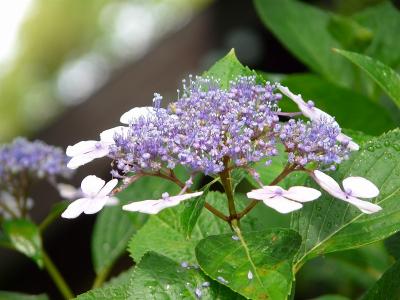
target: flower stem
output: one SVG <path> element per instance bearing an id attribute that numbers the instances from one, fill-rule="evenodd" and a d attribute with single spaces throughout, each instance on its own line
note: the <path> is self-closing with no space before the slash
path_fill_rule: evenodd
<path id="1" fill-rule="evenodd" d="M 111 266 L 104 268 L 96 277 L 93 284 L 92 289 L 101 287 L 104 282 L 107 278 L 112 268 L 112 266 Z"/>
<path id="2" fill-rule="evenodd" d="M 225 157 L 224 160 L 224 167 L 225 167 L 224 171 L 223 171 L 219 173 L 221 180 L 221 182 L 224 188 L 227 197 L 228 203 L 229 215 L 229 219 L 230 223 L 233 220 L 238 219 L 238 217 L 234 201 L 234 195 L 232 187 L 232 180 L 230 172 L 228 168 L 229 161 L 229 157 Z"/>
<path id="3" fill-rule="evenodd" d="M 278 183 L 282 180 L 295 169 L 295 165 L 293 165 L 287 164 L 280 174 L 268 185 L 274 185 Z M 241 219 L 243 217 L 253 209 L 260 201 L 258 200 L 253 200 L 246 208 L 237 215 L 238 217 L 238 219 Z"/>
<path id="4" fill-rule="evenodd" d="M 43 258 L 44 266 L 61 294 L 62 294 L 65 299 L 70 299 L 74 298 L 74 295 L 57 268 L 48 255 L 45 251 L 46 250 L 42 249 Z"/>

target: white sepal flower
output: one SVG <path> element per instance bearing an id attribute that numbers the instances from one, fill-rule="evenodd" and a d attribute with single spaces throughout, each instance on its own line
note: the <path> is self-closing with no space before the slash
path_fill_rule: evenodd
<path id="1" fill-rule="evenodd" d="M 152 107 L 135 107 L 128 111 L 123 114 L 120 118 L 120 122 L 124 124 L 130 124 L 141 117 L 151 118 L 151 117 L 155 116 L 156 112 L 154 108 Z"/>
<path id="2" fill-rule="evenodd" d="M 76 188 L 72 185 L 63 183 L 58 183 L 57 185 L 57 189 L 62 198 L 70 200 L 76 199 L 82 196 L 83 196 L 82 191 L 81 190 Z"/>
<path id="3" fill-rule="evenodd" d="M 168 193 L 164 193 L 162 199 L 154 200 L 147 200 L 135 202 L 128 204 L 123 206 L 123 210 L 129 211 L 140 212 L 150 214 L 155 214 L 159 213 L 163 209 L 175 206 L 179 204 L 183 201 L 192 198 L 197 197 L 203 194 L 203 192 L 196 192 L 194 193 L 188 193 L 180 195 L 174 196 L 169 196 Z"/>
<path id="4" fill-rule="evenodd" d="M 327 122 L 332 122 L 337 123 L 333 117 L 327 113 L 314 106 L 312 100 L 307 103 L 302 99 L 301 95 L 296 95 L 291 92 L 286 86 L 278 85 L 278 89 L 285 95 L 291 99 L 292 101 L 296 103 L 303 115 L 307 117 L 312 121 L 319 121 L 323 120 Z M 349 149 L 353 151 L 359 151 L 359 145 L 352 140 L 352 138 L 342 133 L 337 136 L 336 140 L 341 143 L 346 144 Z"/>
<path id="5" fill-rule="evenodd" d="M 83 197 L 78 199 L 71 203 L 63 213 L 61 217 L 70 219 L 78 217 L 82 213 L 88 214 L 92 214 L 96 213 L 102 209 L 105 205 L 110 204 L 115 204 L 117 200 L 113 197 L 108 196 L 114 188 L 118 183 L 118 179 L 113 179 L 106 183 L 105 181 L 93 175 L 89 175 L 83 179 L 81 185 L 81 189 Z"/>
<path id="6" fill-rule="evenodd" d="M 265 205 L 270 207 L 281 213 L 285 214 L 302 208 L 302 203 L 312 201 L 320 197 L 321 192 L 315 189 L 307 187 L 299 186 L 294 186 L 286 190 L 278 186 L 265 186 L 260 189 L 253 190 L 247 193 L 247 197 L 252 199 L 259 200 L 263 201 Z"/>
<path id="7" fill-rule="evenodd" d="M 68 146 L 66 150 L 66 155 L 73 158 L 68 162 L 67 167 L 71 169 L 75 169 L 81 166 L 90 162 L 95 159 L 107 156 L 110 150 L 110 146 L 115 143 L 113 138 L 117 134 L 126 135 L 129 128 L 122 126 L 118 126 L 104 131 L 100 134 L 100 141 L 91 140 L 87 141 L 82 141 L 72 146 Z"/>
<path id="8" fill-rule="evenodd" d="M 343 190 L 337 182 L 333 178 L 322 172 L 318 170 L 313 172 L 315 181 L 327 192 L 334 197 L 347 202 L 355 206 L 363 212 L 367 214 L 371 214 L 379 211 L 382 209 L 380 206 L 370 202 L 358 199 L 357 197 L 364 198 L 373 198 L 379 195 L 379 189 L 370 181 L 362 177 L 348 177 L 343 180 Z"/>

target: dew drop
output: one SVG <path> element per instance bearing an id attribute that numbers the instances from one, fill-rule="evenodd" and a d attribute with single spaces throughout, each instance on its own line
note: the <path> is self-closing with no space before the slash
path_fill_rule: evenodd
<path id="1" fill-rule="evenodd" d="M 247 276 L 248 279 L 251 280 L 253 279 L 253 272 L 252 274 L 251 270 L 249 270 Z"/>
<path id="2" fill-rule="evenodd" d="M 390 145 L 390 141 L 386 140 L 385 142 L 384 140 L 384 146 L 389 147 Z"/>
<path id="3" fill-rule="evenodd" d="M 374 147 L 371 145 L 367 147 L 367 150 L 370 152 L 374 152 L 375 148 L 374 150 Z"/>

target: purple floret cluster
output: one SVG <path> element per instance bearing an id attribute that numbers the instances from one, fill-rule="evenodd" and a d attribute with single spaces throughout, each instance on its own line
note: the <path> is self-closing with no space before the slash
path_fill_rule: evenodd
<path id="1" fill-rule="evenodd" d="M 183 90 L 178 92 L 178 100 L 170 103 L 166 109 L 160 108 L 161 95 L 156 94 L 154 101 L 154 115 L 139 118 L 131 123 L 129 131 L 114 137 L 115 143 L 111 148 L 109 156 L 114 159 L 116 168 L 123 173 L 147 170 L 158 171 L 164 168 L 172 169 L 179 164 L 185 166 L 193 172 L 201 172 L 205 174 L 215 174 L 225 170 L 228 160 L 231 167 L 246 166 L 254 162 L 278 155 L 277 142 L 283 142 L 289 155 L 289 162 L 304 165 L 310 162 L 315 162 L 329 166 L 347 158 L 348 150 L 337 142 L 336 138 L 340 131 L 337 123 L 321 120 L 317 122 L 307 122 L 291 120 L 283 124 L 279 122 L 279 115 L 284 115 L 278 105 L 282 95 L 276 92 L 276 85 L 268 83 L 258 84 L 255 77 L 249 77 L 240 77 L 231 82 L 228 89 L 222 89 L 218 81 L 211 78 L 198 77 L 183 84 Z"/>
<path id="2" fill-rule="evenodd" d="M 282 126 L 279 132 L 279 138 L 284 145 L 288 154 L 288 162 L 303 166 L 310 162 L 316 162 L 321 165 L 328 166 L 332 169 L 337 164 L 341 163 L 343 159 L 347 159 L 350 151 L 345 144 L 341 144 L 337 142 L 337 137 L 341 131 L 339 125 L 335 122 L 331 120 L 322 119 L 319 121 L 307 122 L 291 119 Z"/>
<path id="3" fill-rule="evenodd" d="M 0 190 L 9 191 L 7 192 L 13 193 L 12 188 L 15 187 L 16 189 L 21 188 L 19 181 L 24 180 L 25 182 L 43 178 L 50 179 L 57 177 L 55 176 L 67 177 L 71 175 L 72 171 L 66 167 L 68 159 L 63 150 L 46 144 L 40 141 L 35 141 L 31 142 L 23 138 L 16 138 L 12 143 L 4 145 L 0 147 Z"/>

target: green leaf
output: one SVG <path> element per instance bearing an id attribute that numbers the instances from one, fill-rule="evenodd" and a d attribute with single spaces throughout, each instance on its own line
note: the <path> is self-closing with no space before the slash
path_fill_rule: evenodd
<path id="1" fill-rule="evenodd" d="M 312 300 L 350 300 L 349 298 L 339 295 L 334 295 L 328 294 L 330 295 L 325 295 L 315 298 L 309 299 Z"/>
<path id="2" fill-rule="evenodd" d="M 207 237 L 199 242 L 196 248 L 196 256 L 202 270 L 213 279 L 219 281 L 247 298 L 256 299 L 287 299 L 288 295 L 290 294 L 294 278 L 292 270 L 292 261 L 301 243 L 301 238 L 295 231 L 287 229 L 272 229 L 263 231 L 243 232 L 243 236 L 239 236 L 240 240 L 233 240 L 231 234 L 226 234 Z"/>
<path id="3" fill-rule="evenodd" d="M 219 80 L 221 88 L 227 88 L 230 86 L 230 82 L 239 76 L 249 76 L 253 75 L 256 76 L 258 81 L 264 81 L 261 77 L 257 75 L 254 71 L 242 65 L 237 58 L 233 49 L 227 54 L 227 55 L 215 63 L 208 71 L 204 72 L 203 76 L 213 77 Z"/>
<path id="4" fill-rule="evenodd" d="M 330 20 L 328 27 L 329 31 L 336 40 L 339 41 L 342 46 L 347 49 L 360 52 L 366 48 L 371 42 L 373 38 L 373 32 L 367 28 L 362 26 L 352 18 L 337 15 L 333 15 Z"/>
<path id="5" fill-rule="evenodd" d="M 362 300 L 388 299 L 398 299 L 400 292 L 400 261 L 397 261 L 394 265 L 385 272 L 382 276 L 366 293 L 361 299 Z"/>
<path id="6" fill-rule="evenodd" d="M 375 58 L 390 66 L 395 67 L 400 64 L 400 39 L 396 38 L 400 27 L 400 14 L 398 10 L 390 1 L 384 1 L 384 2 L 375 6 L 372 6 L 360 12 L 353 16 L 353 19 L 363 26 L 367 28 L 373 32 L 373 40 L 365 51 L 365 54 Z"/>
<path id="7" fill-rule="evenodd" d="M 203 210 L 194 227 L 190 238 L 186 238 L 187 236 L 182 230 L 180 222 L 180 214 L 182 207 L 178 207 L 166 209 L 160 213 L 150 217 L 148 222 L 135 234 L 129 244 L 129 251 L 134 260 L 138 262 L 144 254 L 149 251 L 154 251 L 160 253 L 176 261 L 187 261 L 193 263 L 195 262 L 194 248 L 199 240 L 210 234 L 216 234 L 230 231 L 228 224 L 217 218 L 208 211 Z M 205 200 L 218 208 L 222 206 L 226 205 L 226 200 L 223 194 L 216 192 L 209 192 Z"/>
<path id="8" fill-rule="evenodd" d="M 211 280 L 202 272 L 197 268 L 184 268 L 178 263 L 162 255 L 152 252 L 145 255 L 136 269 L 129 286 L 131 293 L 129 299 L 196 299 L 243 299 L 243 298 L 220 284 Z M 204 282 L 210 282 L 210 287 L 201 287 Z M 201 293 L 201 297 L 195 296 L 196 287 Z"/>
<path id="9" fill-rule="evenodd" d="M 344 56 L 363 70 L 388 94 L 398 107 L 400 107 L 400 75 L 391 68 L 380 61 L 374 59 L 368 56 L 353 52 L 337 49 L 335 49 L 336 52 Z"/>
<path id="10" fill-rule="evenodd" d="M 131 219 L 133 216 L 129 217 L 127 213 L 122 211 L 120 206 L 116 206 L 114 207 L 108 207 L 101 212 L 97 217 L 92 236 L 92 258 L 94 267 L 97 274 L 101 273 L 111 267 L 114 263 L 126 249 L 128 243 L 133 234 L 146 220 L 145 215 L 134 215 L 138 219 L 135 225 Z"/>
<path id="11" fill-rule="evenodd" d="M 400 257 L 400 232 L 397 232 L 397 233 L 391 236 L 385 240 L 385 246 L 389 254 L 399 261 Z"/>
<path id="12" fill-rule="evenodd" d="M 35 295 L 31 295 L 14 292 L 4 291 L 0 291 L 0 299 L 5 300 L 48 300 L 49 298 L 44 294 Z"/>
<path id="13" fill-rule="evenodd" d="M 180 215 L 180 224 L 184 234 L 186 238 L 190 238 L 192 232 L 200 216 L 205 204 L 208 191 L 208 187 L 201 196 L 195 198 L 185 202 L 183 204 L 184 209 Z"/>
<path id="14" fill-rule="evenodd" d="M 282 81 L 282 84 L 286 85 L 296 94 L 300 93 L 306 99 L 312 99 L 317 107 L 335 117 L 341 127 L 361 131 L 373 135 L 377 135 L 394 128 L 396 125 L 390 116 L 388 111 L 380 105 L 365 96 L 346 88 L 339 87 L 325 80 L 318 76 L 309 74 L 300 74 L 296 75 L 291 75 Z M 298 108 L 287 98 L 281 101 L 280 106 L 284 109 L 290 111 L 298 111 Z M 348 116 L 353 112 L 357 115 L 353 117 Z"/>
<path id="15" fill-rule="evenodd" d="M 298 266 L 310 258 L 321 254 L 359 247 L 385 238 L 400 230 L 400 130 L 397 129 L 372 140 L 362 145 L 360 151 L 352 154 L 349 160 L 343 163 L 333 177 L 339 182 L 349 176 L 362 176 L 374 182 L 380 190 L 380 194 L 373 202 L 379 204 L 383 209 L 378 213 L 367 215 L 362 213 L 356 208 L 345 202 L 324 194 L 321 198 L 307 205 L 301 210 L 293 214 L 291 228 L 299 232 L 303 240 L 297 259 Z M 318 188 L 315 184 L 309 184 Z"/>
<path id="16" fill-rule="evenodd" d="M 16 250 L 24 254 L 31 259 L 36 262 L 39 267 L 43 267 L 42 243 L 40 233 L 38 228 L 35 224 L 28 220 L 24 219 L 17 219 L 13 220 L 8 220 L 3 223 L 3 227 L 6 234 L 11 243 Z"/>
<path id="17" fill-rule="evenodd" d="M 261 19 L 264 23 L 287 48 L 302 62 L 315 72 L 319 73 L 331 81 L 341 83 L 339 84 L 349 86 L 353 79 L 353 71 L 350 64 L 339 57 L 335 57 L 331 50 L 340 46 L 339 42 L 334 39 L 328 31 L 328 27 L 331 17 L 329 13 L 307 4 L 298 1 L 288 0 L 255 0 L 254 3 L 257 11 Z"/>
<path id="18" fill-rule="evenodd" d="M 133 259 L 138 262 L 144 254 L 149 251 L 157 252 L 177 261 L 186 261 L 194 263 L 195 259 L 194 249 L 198 241 L 212 234 L 218 234 L 231 232 L 229 225 L 209 212 L 208 210 L 203 210 L 193 230 L 190 238 L 186 238 L 187 236 L 182 229 L 180 222 L 180 214 L 182 210 L 182 205 L 177 207 L 167 209 L 156 215 L 150 217 L 148 222 L 135 234 L 129 244 L 129 251 Z M 244 218 L 242 219 L 241 224 L 245 230 L 252 230 L 259 229 L 271 224 L 282 224 L 281 220 L 277 220 L 276 215 L 280 215 L 261 205 Z M 226 215 L 228 214 L 227 207 L 226 196 L 219 192 L 209 192 L 206 197 L 206 201 Z M 238 210 L 243 209 L 250 201 L 247 197 L 238 194 L 234 196 Z"/>

